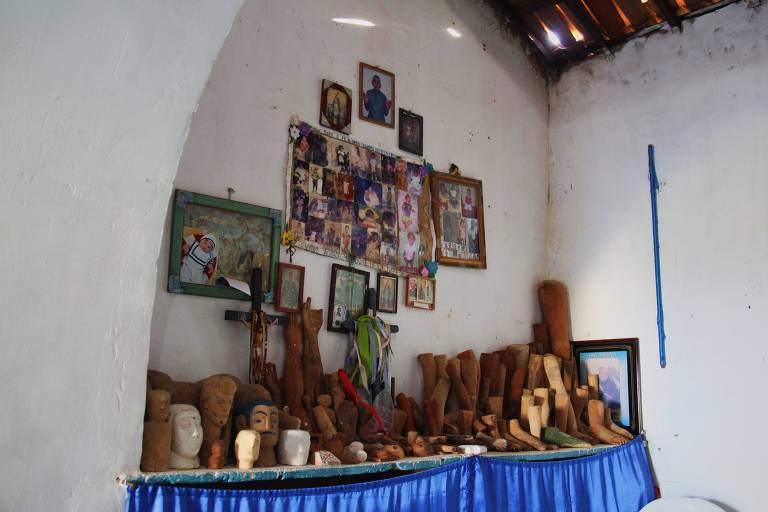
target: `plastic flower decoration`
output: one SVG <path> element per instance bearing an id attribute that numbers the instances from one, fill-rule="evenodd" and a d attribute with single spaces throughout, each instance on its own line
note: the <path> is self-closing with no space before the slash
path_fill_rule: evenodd
<path id="1" fill-rule="evenodd" d="M 281 242 L 283 246 L 288 246 L 292 245 L 293 241 L 293 234 L 291 230 L 287 228 L 284 232 L 283 230 Z"/>
<path id="2" fill-rule="evenodd" d="M 434 278 L 438 269 L 438 265 L 437 261 L 426 260 L 428 261 L 424 261 L 424 268 L 428 270 L 428 275 L 430 278 Z"/>

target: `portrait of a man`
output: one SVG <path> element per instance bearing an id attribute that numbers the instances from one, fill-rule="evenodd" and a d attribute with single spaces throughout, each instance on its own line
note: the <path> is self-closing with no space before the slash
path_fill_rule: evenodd
<path id="1" fill-rule="evenodd" d="M 361 119 L 394 128 L 395 88 L 395 79 L 394 74 L 379 68 L 362 63 L 360 63 L 360 91 L 359 114 Z"/>

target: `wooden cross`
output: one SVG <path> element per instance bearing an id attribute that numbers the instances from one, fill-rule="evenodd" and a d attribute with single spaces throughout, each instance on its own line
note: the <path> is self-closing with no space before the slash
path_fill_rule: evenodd
<path id="1" fill-rule="evenodd" d="M 250 284 L 251 296 L 251 311 L 243 311 L 225 310 L 225 321 L 238 321 L 250 329 L 250 346 L 249 379 L 250 384 L 262 384 L 265 366 L 267 359 L 268 337 L 268 327 L 275 325 L 287 325 L 287 317 L 283 316 L 269 315 L 263 312 L 261 308 L 262 296 L 262 290 L 261 286 L 262 278 L 261 268 L 257 267 L 253 271 Z"/>

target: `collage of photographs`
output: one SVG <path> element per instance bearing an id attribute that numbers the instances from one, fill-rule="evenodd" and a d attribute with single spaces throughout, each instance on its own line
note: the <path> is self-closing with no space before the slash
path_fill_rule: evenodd
<path id="1" fill-rule="evenodd" d="M 291 125 L 291 142 L 289 152 L 290 192 L 290 227 L 297 247 L 344 259 L 351 256 L 371 267 L 403 275 L 419 272 L 424 250 L 419 230 L 417 201 L 421 193 L 429 193 L 424 186 L 425 168 L 420 164 L 404 160 L 325 133 L 304 123 Z"/>
<path id="2" fill-rule="evenodd" d="M 459 183 L 453 183 L 446 180 L 440 182 L 438 186 L 438 198 L 441 232 L 441 248 L 443 256 L 465 260 L 479 260 L 481 255 L 480 236 L 480 226 L 478 218 L 478 203 L 477 192 L 473 187 Z"/>

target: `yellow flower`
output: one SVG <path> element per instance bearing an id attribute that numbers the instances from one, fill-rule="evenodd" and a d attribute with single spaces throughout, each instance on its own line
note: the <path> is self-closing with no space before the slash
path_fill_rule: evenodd
<path id="1" fill-rule="evenodd" d="M 292 231 L 288 230 L 282 233 L 282 245 L 285 246 L 289 246 L 292 244 L 293 240 L 293 235 Z"/>

